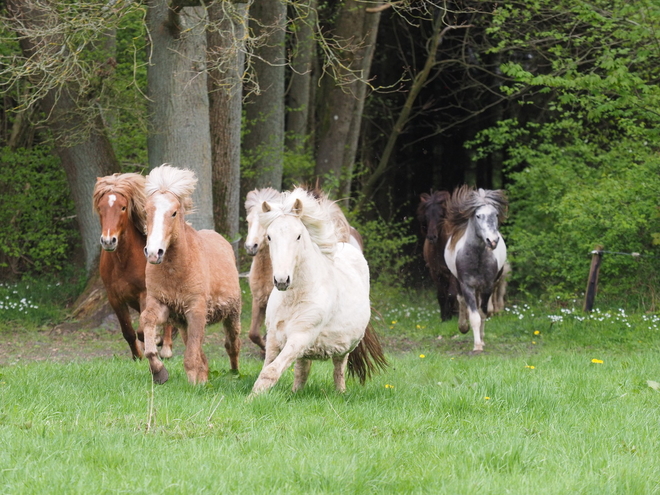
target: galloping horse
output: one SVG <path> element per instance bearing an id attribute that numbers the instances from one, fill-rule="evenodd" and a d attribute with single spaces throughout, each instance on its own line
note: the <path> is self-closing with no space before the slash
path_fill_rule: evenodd
<path id="1" fill-rule="evenodd" d="M 134 173 L 126 173 L 97 178 L 93 194 L 93 206 L 100 218 L 102 234 L 100 240 L 102 248 L 99 267 L 100 275 L 107 292 L 108 301 L 116 314 L 124 337 L 128 343 L 134 359 L 143 358 L 143 335 L 140 330 L 137 336 L 132 324 L 129 309 L 132 308 L 139 312 L 145 305 L 146 297 L 145 274 L 146 263 L 142 251 L 147 239 L 144 234 L 146 215 L 145 208 L 144 177 Z M 164 329 L 161 352 L 161 357 L 168 358 L 172 356 L 172 325 L 167 324 Z"/>
<path id="2" fill-rule="evenodd" d="M 298 391 L 306 384 L 312 360 L 332 358 L 334 365 L 334 380 L 336 391 L 345 392 L 345 372 L 348 364 L 349 371 L 357 374 L 362 383 L 370 373 L 387 364 L 375 334 L 370 326 L 369 271 L 367 263 L 361 252 L 348 243 L 338 242 L 336 228 L 329 207 L 332 202 L 320 201 L 300 187 L 289 193 L 283 193 L 280 203 L 263 203 L 259 219 L 266 230 L 276 290 L 272 291 L 266 311 L 266 325 L 268 330 L 265 363 L 252 389 L 252 396 L 263 392 L 275 385 L 284 371 L 295 361 L 293 390 Z"/>
<path id="3" fill-rule="evenodd" d="M 245 205 L 247 216 L 248 230 L 245 242 L 245 249 L 248 255 L 253 256 L 249 278 L 249 284 L 252 296 L 252 304 L 251 323 L 249 333 L 249 339 L 265 351 L 265 342 L 261 335 L 261 327 L 264 321 L 268 299 L 273 289 L 272 274 L 272 268 L 269 249 L 264 228 L 260 224 L 258 217 L 263 201 L 279 202 L 281 193 L 272 188 L 251 190 L 247 195 Z"/>
<path id="4" fill-rule="evenodd" d="M 269 248 L 264 227 L 260 223 L 258 219 L 261 208 L 262 202 L 280 202 L 281 193 L 272 188 L 265 188 L 252 190 L 246 196 L 245 207 L 247 215 L 248 230 L 245 242 L 245 249 L 247 254 L 254 257 L 250 269 L 249 281 L 252 297 L 252 312 L 249 339 L 265 351 L 265 341 L 262 337 L 260 330 L 265 318 L 268 299 L 273 289 L 273 279 Z M 339 242 L 348 242 L 361 251 L 363 250 L 363 242 L 362 238 L 356 229 L 350 226 L 343 212 L 339 206 L 328 198 L 326 194 L 316 187 L 310 192 L 317 200 L 325 205 L 335 225 Z"/>
<path id="5" fill-rule="evenodd" d="M 499 223 L 505 218 L 508 202 L 505 193 L 499 190 L 474 189 L 468 186 L 462 186 L 453 192 L 449 206 L 446 220 L 449 237 L 445 250 L 446 264 L 459 283 L 459 330 L 464 333 L 468 331 L 468 320 L 474 336 L 474 352 L 482 352 L 484 345 L 484 326 L 490 298 L 499 279 L 502 275 L 506 261 L 506 246 L 499 232 Z"/>
<path id="6" fill-rule="evenodd" d="M 437 299 L 440 309 L 442 322 L 451 319 L 454 312 L 457 291 L 458 291 L 456 278 L 451 274 L 444 257 L 445 248 L 449 237 L 445 225 L 447 206 L 451 196 L 448 191 L 435 191 L 430 194 L 422 193 L 420 197 L 420 203 L 417 210 L 417 217 L 424 237 L 423 256 L 436 288 Z"/>
<path id="7" fill-rule="evenodd" d="M 238 371 L 241 295 L 233 248 L 221 235 L 211 230 L 196 230 L 185 221 L 185 215 L 192 210 L 191 196 L 197 181 L 194 172 L 165 164 L 152 170 L 146 181 L 147 242 L 144 250 L 148 263 L 146 270 L 146 308 L 142 311 L 141 320 L 145 341 L 145 356 L 149 361 L 154 383 L 165 383 L 169 374 L 156 354 L 154 330 L 170 316 L 183 325 L 182 335 L 186 347 L 184 353 L 184 367 L 190 383 L 202 383 L 208 381 L 208 363 L 202 348 L 206 324 L 223 320 L 225 331 L 225 347 L 229 356 L 232 371 Z"/>

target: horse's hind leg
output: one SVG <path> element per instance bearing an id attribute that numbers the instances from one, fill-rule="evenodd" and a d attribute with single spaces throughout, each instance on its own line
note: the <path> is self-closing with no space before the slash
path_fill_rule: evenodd
<path id="1" fill-rule="evenodd" d="M 229 358 L 231 371 L 237 373 L 239 368 L 239 354 L 241 345 L 240 336 L 241 327 L 240 326 L 240 318 L 238 314 L 233 314 L 222 321 L 225 329 L 225 348 Z"/>
<path id="2" fill-rule="evenodd" d="M 164 359 L 168 359 L 172 357 L 173 353 L 172 351 L 173 341 L 173 325 L 168 322 L 163 327 L 162 346 L 160 352 L 160 357 Z"/>
<path id="3" fill-rule="evenodd" d="M 294 382 L 292 390 L 296 392 L 302 389 L 305 385 L 307 381 L 310 372 L 312 361 L 308 359 L 302 358 L 297 360 L 294 365 Z"/>
<path id="4" fill-rule="evenodd" d="M 346 391 L 345 378 L 346 369 L 349 355 L 347 354 L 343 356 L 337 356 L 333 357 L 334 371 L 333 375 L 335 386 L 336 391 L 342 393 Z"/>
<path id="5" fill-rule="evenodd" d="M 117 316 L 123 336 L 129 345 L 133 359 L 137 360 L 143 358 L 143 344 L 138 339 L 132 324 L 131 318 L 128 306 L 126 304 L 122 304 L 109 297 L 109 301 Z"/>

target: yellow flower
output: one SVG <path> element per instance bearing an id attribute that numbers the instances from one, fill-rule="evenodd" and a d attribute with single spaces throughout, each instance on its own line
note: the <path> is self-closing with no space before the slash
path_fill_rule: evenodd
<path id="1" fill-rule="evenodd" d="M 416 326 L 417 329 L 421 329 L 421 327 L 418 323 Z"/>
<path id="2" fill-rule="evenodd" d="M 534 330 L 534 335 L 540 335 L 540 331 L 536 330 L 535 332 Z"/>
<path id="3" fill-rule="evenodd" d="M 397 323 L 396 320 L 394 320 L 390 323 L 393 325 Z"/>
<path id="4" fill-rule="evenodd" d="M 387 384 L 386 383 L 385 388 L 389 389 L 393 389 L 394 387 L 393 385 Z"/>
<path id="5" fill-rule="evenodd" d="M 532 344 L 536 344 L 536 341 L 532 341 Z"/>
<path id="6" fill-rule="evenodd" d="M 485 398 L 484 396 L 484 400 L 490 400 L 490 397 L 486 396 Z"/>
<path id="7" fill-rule="evenodd" d="M 535 369 L 535 366 L 531 365 L 526 365 L 525 368 L 534 369 Z"/>
<path id="8" fill-rule="evenodd" d="M 591 360 L 592 363 L 601 364 L 603 363 L 603 360 L 597 359 L 596 360 L 595 358 Z"/>
<path id="9" fill-rule="evenodd" d="M 419 357 L 423 359 L 423 358 L 427 357 L 423 354 L 420 354 Z"/>

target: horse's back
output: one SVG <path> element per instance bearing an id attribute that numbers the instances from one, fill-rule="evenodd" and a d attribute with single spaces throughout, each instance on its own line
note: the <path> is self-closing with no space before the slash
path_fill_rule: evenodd
<path id="1" fill-rule="evenodd" d="M 205 273 L 208 278 L 211 294 L 215 296 L 228 297 L 240 297 L 240 290 L 238 272 L 235 261 L 234 252 L 232 246 L 223 236 L 212 230 L 201 230 L 196 231 L 198 236 L 200 249 L 200 259 L 206 266 Z"/>

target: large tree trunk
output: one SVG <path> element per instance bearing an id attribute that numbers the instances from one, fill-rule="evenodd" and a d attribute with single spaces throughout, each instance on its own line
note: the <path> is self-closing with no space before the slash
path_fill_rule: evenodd
<path id="1" fill-rule="evenodd" d="M 287 149 L 294 152 L 303 152 L 308 134 L 308 124 L 312 107 L 310 104 L 312 91 L 311 87 L 313 62 L 316 45 L 314 35 L 317 18 L 317 0 L 304 0 L 299 3 L 295 13 L 296 17 L 293 21 L 292 32 L 294 37 L 293 44 L 293 52 L 291 56 L 291 73 L 289 86 L 286 95 L 287 102 L 286 109 L 286 136 L 285 141 Z"/>
<path id="2" fill-rule="evenodd" d="M 94 107 L 80 100 L 77 86 L 69 81 L 65 86 L 49 89 L 40 103 L 42 110 L 47 117 L 47 125 L 53 136 L 56 150 L 62 162 L 75 205 L 78 225 L 81 237 L 87 273 L 91 274 L 97 266 L 100 250 L 99 244 L 100 226 L 92 206 L 92 192 L 98 176 L 103 176 L 118 171 L 119 167 L 110 142 L 107 137 L 99 113 L 90 116 L 90 112 L 95 112 Z M 57 31 L 46 29 L 57 22 L 57 15 L 48 3 L 38 4 L 15 0 L 8 2 L 7 7 L 10 14 L 15 17 L 16 30 L 20 37 L 21 48 L 25 55 L 37 61 L 43 58 L 52 57 L 53 53 L 59 53 L 65 58 L 67 55 L 61 34 L 48 34 Z M 38 86 L 42 75 L 34 72 L 33 83 Z"/>
<path id="3" fill-rule="evenodd" d="M 315 173 L 322 183 L 326 183 L 334 189 L 333 193 L 339 194 L 342 169 L 348 165 L 351 172 L 355 156 L 351 133 L 359 132 L 359 125 L 354 121 L 358 113 L 361 120 L 362 105 L 358 105 L 359 98 L 365 98 L 360 88 L 367 76 L 372 50 L 369 45 L 375 41 L 375 34 L 368 29 L 377 30 L 378 21 L 368 17 L 380 15 L 367 13 L 368 4 L 357 0 L 346 0 L 342 5 L 333 36 L 343 49 L 338 55 L 342 63 L 337 69 L 336 78 L 324 76 L 321 88 L 317 97 L 317 111 L 318 119 Z"/>
<path id="4" fill-rule="evenodd" d="M 215 2 L 208 7 L 209 27 L 207 32 L 209 109 L 212 152 L 212 170 L 215 229 L 227 236 L 234 247 L 235 256 L 238 256 L 238 245 L 240 198 L 240 173 L 242 94 L 242 79 L 245 61 L 244 52 L 244 38 L 246 30 L 248 4 L 223 0 Z"/>
<path id="5" fill-rule="evenodd" d="M 168 0 L 149 0 L 146 20 L 150 38 L 149 61 L 147 76 L 151 128 L 147 143 L 150 169 L 167 162 L 177 167 L 191 169 L 197 174 L 198 182 L 192 198 L 196 212 L 190 215 L 189 220 L 196 229 L 214 229 L 213 212 L 211 160 L 211 148 L 208 91 L 206 77 L 206 60 L 205 9 L 201 7 L 168 7 Z"/>
<path id="6" fill-rule="evenodd" d="M 281 189 L 283 168 L 284 126 L 284 93 L 286 5 L 282 0 L 255 0 L 250 9 L 250 26 L 255 36 L 260 38 L 259 43 L 255 48 L 252 62 L 258 85 L 258 92 L 253 91 L 246 98 L 246 115 L 244 145 L 244 152 L 252 166 L 254 177 L 246 185 L 246 189 L 268 187 Z"/>

